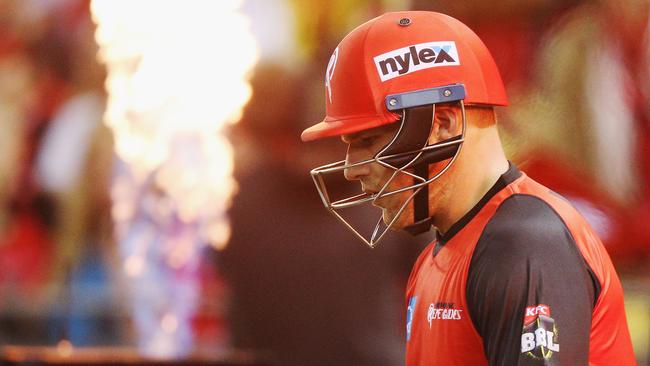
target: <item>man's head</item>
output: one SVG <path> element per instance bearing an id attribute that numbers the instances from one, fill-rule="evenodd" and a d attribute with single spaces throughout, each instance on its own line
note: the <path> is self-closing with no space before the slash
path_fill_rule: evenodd
<path id="1" fill-rule="evenodd" d="M 395 191 L 413 185 L 413 177 L 409 175 L 410 169 L 405 172 L 401 172 L 394 176 L 394 170 L 376 162 L 360 165 L 353 165 L 359 161 L 370 160 L 374 157 L 393 140 L 400 126 L 395 123 L 341 136 L 341 140 L 347 145 L 347 150 L 344 173 L 345 178 L 350 181 L 359 181 L 362 191 L 371 194 L 378 194 L 388 181 L 387 192 Z M 437 105 L 431 131 L 428 140 L 428 145 L 432 145 L 449 140 L 462 133 L 463 116 L 462 111 L 459 107 L 449 105 Z M 449 182 L 455 175 L 455 169 L 463 159 L 463 153 L 472 148 L 466 145 L 456 164 L 450 166 L 447 172 L 428 185 L 428 210 L 431 217 L 435 216 L 439 207 L 447 205 L 446 199 L 449 191 L 454 185 Z M 493 107 L 466 107 L 467 129 L 465 141 L 472 141 L 475 129 L 493 128 L 497 124 Z M 385 224 L 389 225 L 398 215 L 400 209 L 413 193 L 410 189 L 395 195 L 380 197 L 372 204 L 382 209 L 382 217 Z M 414 205 L 411 199 L 389 229 L 398 230 L 406 228 L 414 224 Z M 447 165 L 448 159 L 427 165 L 429 177 L 435 176 Z M 419 121 L 419 123 L 431 123 L 431 121 Z"/>
<path id="2" fill-rule="evenodd" d="M 327 67 L 325 85 L 327 115 L 323 121 L 305 130 L 301 137 L 306 141 L 332 136 L 340 136 L 349 147 L 345 161 L 314 169 L 312 175 L 326 207 L 371 247 L 384 235 L 378 232 L 379 222 L 370 240 L 366 239 L 335 210 L 370 201 L 383 209 L 383 220 L 389 228 L 402 228 L 418 233 L 429 229 L 435 203 L 428 198 L 444 199 L 445 172 L 453 168 L 453 162 L 458 158 L 468 125 L 467 120 L 485 123 L 485 106 L 508 104 L 504 88 L 494 61 L 480 39 L 468 28 L 457 20 L 442 14 L 429 12 L 401 12 L 385 14 L 358 27 L 345 37 L 335 50 Z M 334 202 L 329 196 L 322 175 L 342 171 L 347 179 L 360 181 L 364 194 Z"/>

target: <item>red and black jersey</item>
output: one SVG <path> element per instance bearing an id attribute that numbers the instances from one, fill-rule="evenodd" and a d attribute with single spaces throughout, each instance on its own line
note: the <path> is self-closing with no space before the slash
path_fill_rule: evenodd
<path id="1" fill-rule="evenodd" d="M 585 220 L 565 199 L 531 179 L 511 165 L 509 169 L 466 215 L 424 250 L 414 266 L 407 288 L 407 332 L 406 365 L 413 365 L 615 365 L 636 365 L 624 311 L 622 287 L 603 245 Z"/>

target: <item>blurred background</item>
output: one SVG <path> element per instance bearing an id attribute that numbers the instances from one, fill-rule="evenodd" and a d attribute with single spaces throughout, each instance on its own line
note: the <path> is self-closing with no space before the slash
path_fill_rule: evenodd
<path id="1" fill-rule="evenodd" d="M 377 249 L 369 250 L 324 210 L 308 173 L 315 166 L 344 158 L 344 147 L 337 139 L 301 144 L 300 131 L 321 119 L 324 112 L 324 71 L 336 43 L 355 26 L 387 11 L 414 9 L 440 11 L 460 19 L 477 32 L 494 55 L 505 82 L 512 106 L 498 109 L 502 137 L 511 159 L 530 175 L 570 199 L 598 231 L 614 261 L 625 288 L 628 320 L 639 364 L 650 366 L 650 1 L 646 0 L 539 0 L 528 1 L 440 0 L 255 0 L 172 3 L 143 0 L 127 2 L 72 0 L 0 0 L 0 342 L 4 362 L 16 364 L 26 360 L 64 363 L 121 359 L 134 364 L 140 359 L 191 360 L 196 363 L 297 365 L 399 365 L 403 363 L 405 305 L 402 294 L 412 263 L 431 238 L 394 233 Z"/>

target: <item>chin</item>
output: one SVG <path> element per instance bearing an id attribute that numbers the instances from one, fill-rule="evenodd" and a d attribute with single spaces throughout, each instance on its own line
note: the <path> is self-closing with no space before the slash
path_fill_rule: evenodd
<path id="1" fill-rule="evenodd" d="M 403 213 L 395 222 L 390 228 L 390 230 L 394 231 L 398 231 L 403 229 L 409 225 L 411 224 L 411 223 L 404 219 L 405 215 L 409 215 L 407 213 Z M 389 225 L 391 221 L 392 221 L 394 217 L 394 213 L 389 211 L 383 208 L 383 212 L 382 217 L 385 225 Z"/>

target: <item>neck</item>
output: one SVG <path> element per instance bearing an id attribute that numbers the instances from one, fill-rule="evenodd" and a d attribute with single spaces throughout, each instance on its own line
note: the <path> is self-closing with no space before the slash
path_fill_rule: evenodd
<path id="1" fill-rule="evenodd" d="M 465 142 L 457 159 L 454 164 L 446 174 L 447 178 L 441 193 L 437 206 L 432 212 L 437 212 L 433 217 L 433 223 L 441 233 L 447 232 L 451 226 L 462 218 L 467 212 L 471 210 L 488 191 L 508 168 L 508 163 L 502 148 L 496 125 L 482 128 L 468 126 Z"/>

